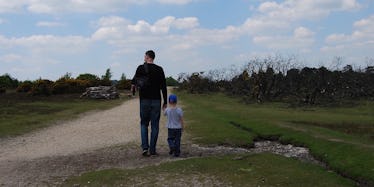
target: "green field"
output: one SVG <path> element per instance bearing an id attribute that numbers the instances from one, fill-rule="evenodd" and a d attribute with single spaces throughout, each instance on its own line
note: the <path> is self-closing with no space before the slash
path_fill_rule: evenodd
<path id="1" fill-rule="evenodd" d="M 278 140 L 284 143 L 291 143 L 295 145 L 308 147 L 316 158 L 326 163 L 333 172 L 321 167 L 296 160 L 282 157 L 267 153 L 261 154 L 236 155 L 221 157 L 193 158 L 139 169 L 94 171 L 81 176 L 71 178 L 67 184 L 85 184 L 89 181 L 95 186 L 124 184 L 131 185 L 141 184 L 150 185 L 155 184 L 159 186 L 167 185 L 173 182 L 181 182 L 187 186 L 194 185 L 194 183 L 213 186 L 219 185 L 250 186 L 354 186 L 356 182 L 369 186 L 374 185 L 374 103 L 370 101 L 357 101 L 354 105 L 335 107 L 291 107 L 286 103 L 244 104 L 238 99 L 228 97 L 222 94 L 202 95 L 191 95 L 179 91 L 178 95 L 184 110 L 187 128 L 186 129 L 193 142 L 204 145 L 224 145 L 236 147 L 252 147 L 255 140 L 264 139 Z"/>
<path id="2" fill-rule="evenodd" d="M 57 122 L 71 119 L 78 116 L 78 115 L 88 111 L 106 109 L 121 104 L 125 99 L 111 100 L 100 100 L 80 99 L 79 94 L 67 95 L 57 95 L 45 97 L 46 96 L 30 96 L 25 94 L 15 93 L 8 93 L 0 96 L 0 138 L 1 138 L 19 135 L 29 132 L 33 130 L 51 125 Z"/>
<path id="3" fill-rule="evenodd" d="M 358 101 L 355 105 L 347 107 L 299 107 L 295 108 L 283 103 L 253 104 L 247 105 L 241 104 L 240 100 L 228 97 L 220 94 L 212 95 L 191 95 L 179 93 L 186 108 L 186 115 L 190 125 L 189 132 L 195 136 L 195 142 L 202 144 L 220 144 L 234 146 L 250 146 L 257 139 L 277 139 L 284 143 L 289 143 L 310 148 L 312 154 L 318 159 L 328 164 L 329 167 L 342 175 L 352 178 L 357 181 L 374 185 L 374 141 L 373 137 L 374 131 L 374 102 L 370 101 Z M 231 124 L 240 125 L 239 128 Z"/>
<path id="4" fill-rule="evenodd" d="M 335 187 L 354 186 L 354 183 L 335 174 L 324 170 L 320 167 L 310 164 L 300 162 L 293 159 L 283 157 L 272 154 L 264 153 L 265 154 L 243 155 L 233 155 L 221 157 L 194 158 L 173 162 L 164 163 L 156 167 L 154 166 L 135 169 L 124 170 L 114 169 L 87 173 L 81 176 L 72 178 L 65 182 L 65 186 L 72 186 L 76 184 L 92 186 L 121 186 L 121 184 L 127 186 L 292 186 L 297 187 L 301 186 L 310 187 L 318 186 Z"/>

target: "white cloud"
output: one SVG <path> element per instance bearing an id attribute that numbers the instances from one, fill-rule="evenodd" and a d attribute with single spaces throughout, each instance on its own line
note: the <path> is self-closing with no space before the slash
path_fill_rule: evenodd
<path id="1" fill-rule="evenodd" d="M 0 13 L 9 13 L 22 11 L 23 7 L 23 6 L 27 4 L 29 0 L 21 0 L 9 1 L 3 0 L 5 1 L 0 1 Z"/>
<path id="2" fill-rule="evenodd" d="M 314 36 L 314 32 L 313 32 L 308 29 L 303 27 L 300 27 L 295 29 L 293 35 L 291 36 L 278 35 L 276 36 L 256 36 L 253 38 L 253 42 L 258 45 L 267 47 L 267 48 L 275 50 L 292 50 L 302 52 L 309 52 L 310 50 L 309 48 L 313 45 L 315 41 Z"/>
<path id="3" fill-rule="evenodd" d="M 319 19 L 328 16 L 331 12 L 338 11 L 350 11 L 359 9 L 362 6 L 355 0 L 287 0 L 281 3 L 273 2 L 264 2 L 258 7 L 258 11 L 267 17 L 278 20 L 285 20 L 294 21 L 308 19 L 312 20 L 315 19 Z"/>
<path id="4" fill-rule="evenodd" d="M 281 2 L 271 1 L 267 1 L 262 3 L 258 6 L 257 11 L 255 15 L 247 19 L 243 25 L 240 28 L 243 33 L 247 33 L 251 35 L 261 35 L 274 33 L 274 30 L 276 30 L 278 34 L 285 34 L 291 31 L 294 26 L 298 24 L 298 22 L 305 20 L 316 20 L 327 17 L 331 13 L 335 11 L 350 11 L 355 10 L 360 8 L 362 6 L 355 0 L 286 0 Z"/>
<path id="5" fill-rule="evenodd" d="M 187 4 L 193 2 L 193 0 L 159 0 L 157 1 L 163 4 L 173 4 L 182 5 Z"/>
<path id="6" fill-rule="evenodd" d="M 363 58 L 368 57 L 373 57 L 368 55 L 372 55 L 374 50 L 374 14 L 369 17 L 358 21 L 353 24 L 354 29 L 351 34 L 335 33 L 328 36 L 325 40 L 326 45 L 320 49 L 323 54 L 331 56 L 344 56 L 349 57 L 350 61 L 355 63 L 359 62 L 363 62 Z"/>
<path id="7" fill-rule="evenodd" d="M 16 38 L 7 38 L 0 35 L 0 46 L 2 47 L 19 49 L 24 48 L 35 53 L 46 54 L 53 53 L 57 54 L 66 53 L 70 54 L 73 53 L 78 53 L 82 51 L 87 49 L 90 43 L 91 42 L 89 38 L 85 38 L 80 36 L 65 36 L 43 35 L 32 35 L 32 36 Z"/>
<path id="8" fill-rule="evenodd" d="M 180 18 L 175 20 L 174 25 L 177 29 L 191 29 L 199 26 L 199 22 L 197 18 L 195 17 L 187 17 L 183 18 Z"/>
<path id="9" fill-rule="evenodd" d="M 65 25 L 64 23 L 56 22 L 41 21 L 36 24 L 38 27 L 60 27 Z"/>
<path id="10" fill-rule="evenodd" d="M 0 1 L 0 13 L 18 12 L 26 10 L 30 12 L 35 13 L 56 14 L 70 12 L 85 12 L 89 13 L 94 12 L 113 12 L 122 11 L 127 9 L 133 5 L 139 5 L 146 4 L 154 2 L 150 0 L 88 0 L 71 0 L 67 1 L 55 0 L 21 0 L 7 1 L 3 0 L 5 1 Z M 196 0 L 159 0 L 156 2 L 163 4 L 167 4 L 184 5 L 192 2 Z"/>
<path id="11" fill-rule="evenodd" d="M 131 23 L 132 22 L 124 18 L 117 16 L 108 16 L 106 17 L 101 17 L 98 21 L 97 26 L 100 27 L 106 27 L 122 25 L 126 25 Z"/>
<path id="12" fill-rule="evenodd" d="M 374 44 L 374 15 L 373 15 L 369 17 L 358 21 L 353 24 L 354 28 L 354 30 L 351 34 L 347 34 L 337 33 L 329 35 L 325 40 L 328 45 L 338 45 L 352 43 L 359 43 L 363 44 L 368 43 L 366 44 L 372 45 L 373 42 Z"/>
<path id="13" fill-rule="evenodd" d="M 241 27 L 242 31 L 246 33 L 253 34 L 262 33 L 266 32 L 267 33 L 274 33 L 274 30 L 278 30 L 277 31 L 288 29 L 290 27 L 290 23 L 286 21 L 278 20 L 274 20 L 270 19 L 263 17 L 265 18 L 248 18 L 245 22 Z"/>
<path id="14" fill-rule="evenodd" d="M 38 13 L 51 13 L 58 12 L 60 8 L 52 6 L 48 4 L 44 4 L 40 3 L 41 4 L 32 4 L 28 5 L 27 10 L 31 12 Z"/>
<path id="15" fill-rule="evenodd" d="M 297 38 L 306 38 L 313 37 L 315 33 L 304 27 L 299 27 L 295 29 L 294 33 L 294 37 Z"/>
<path id="16" fill-rule="evenodd" d="M 5 63 L 17 62 L 21 60 L 22 60 L 22 56 L 21 56 L 17 54 L 8 54 L 6 55 L 0 56 L 0 62 L 7 62 Z"/>
<path id="17" fill-rule="evenodd" d="M 140 20 L 133 24 L 128 20 L 124 18 L 115 16 L 111 16 L 109 17 L 103 17 L 99 19 L 98 24 L 99 27 L 93 35 L 92 33 L 92 38 L 96 40 L 106 40 L 111 41 L 115 39 L 129 39 L 129 36 L 135 36 L 142 35 L 142 37 L 149 37 L 149 35 L 163 35 L 170 34 L 170 29 L 174 28 L 181 30 L 189 30 L 193 29 L 199 25 L 198 19 L 194 17 L 178 18 L 171 16 L 167 16 L 158 20 L 153 24 L 149 23 L 144 20 Z"/>

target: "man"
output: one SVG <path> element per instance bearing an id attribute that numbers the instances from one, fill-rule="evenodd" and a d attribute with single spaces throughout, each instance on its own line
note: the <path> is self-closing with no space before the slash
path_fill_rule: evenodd
<path id="1" fill-rule="evenodd" d="M 143 151 L 142 154 L 144 156 L 148 156 L 148 152 L 151 155 L 157 155 L 156 148 L 159 130 L 159 125 L 161 106 L 161 97 L 160 90 L 162 90 L 163 100 L 163 108 L 167 108 L 167 93 L 165 75 L 162 67 L 154 64 L 155 55 L 154 51 L 150 50 L 145 53 L 144 60 L 144 64 L 138 66 L 136 72 L 132 81 L 132 86 L 133 92 L 136 88 L 137 84 L 137 80 L 142 78 L 147 77 L 146 82 L 147 82 L 146 86 L 143 86 L 137 90 L 139 90 L 140 101 L 141 135 L 141 146 Z M 150 122 L 151 126 L 150 143 L 148 140 L 148 128 Z"/>

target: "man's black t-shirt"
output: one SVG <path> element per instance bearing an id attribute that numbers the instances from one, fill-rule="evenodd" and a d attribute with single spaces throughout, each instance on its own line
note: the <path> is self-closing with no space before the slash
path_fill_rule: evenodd
<path id="1" fill-rule="evenodd" d="M 140 99 L 154 99 L 161 100 L 161 97 L 160 90 L 162 90 L 163 97 L 164 103 L 165 105 L 167 102 L 167 93 L 165 75 L 163 69 L 159 66 L 155 64 L 152 64 L 148 63 L 147 65 L 148 69 L 148 73 L 149 81 L 150 85 L 140 91 L 139 90 Z M 147 74 L 144 67 L 144 63 L 143 65 L 139 65 L 132 81 L 132 84 L 135 84 L 135 80 L 138 76 L 139 77 L 147 76 Z"/>

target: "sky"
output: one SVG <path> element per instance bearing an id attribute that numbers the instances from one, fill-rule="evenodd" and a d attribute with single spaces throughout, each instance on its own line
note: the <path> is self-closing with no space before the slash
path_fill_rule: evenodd
<path id="1" fill-rule="evenodd" d="M 374 60 L 374 0 L 368 0 L 200 0 L 11 0 L 0 0 L 0 75 L 7 73 L 19 80 L 35 80 L 41 78 L 55 80 L 69 73 L 74 77 L 84 73 L 89 73 L 101 76 L 110 67 L 114 79 L 119 79 L 123 72 L 127 78 L 132 78 L 138 65 L 142 64 L 145 51 L 154 50 L 156 54 L 155 63 L 163 67 L 166 76 L 176 77 L 181 73 L 190 73 L 243 65 L 255 58 L 263 58 L 274 55 L 294 56 L 306 66 L 315 67 L 324 66 L 329 67 L 336 57 L 340 57 L 343 64 L 350 64 L 355 68 L 365 67 L 372 64 Z"/>

